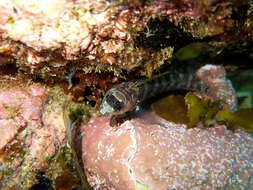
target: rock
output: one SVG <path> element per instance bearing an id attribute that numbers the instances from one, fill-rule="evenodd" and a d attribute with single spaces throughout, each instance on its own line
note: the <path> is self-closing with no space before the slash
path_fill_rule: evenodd
<path id="1" fill-rule="evenodd" d="M 24 125 L 14 122 L 16 121 L 10 120 L 0 120 L 0 153 L 2 153 L 5 147 L 9 142 L 13 140 L 13 139 L 17 134 L 24 126 Z"/>
<path id="2" fill-rule="evenodd" d="M 63 118 L 63 113 L 62 106 L 65 97 L 62 91 L 57 88 L 47 88 L 37 84 L 19 84 L 15 82 L 5 81 L 0 84 L 5 83 L 5 87 L 0 89 L 0 179 L 1 177 L 0 189 L 9 189 L 9 188 L 26 190 L 35 188 L 44 184 L 39 184 L 48 181 L 47 186 L 51 188 L 53 183 L 56 188 L 62 187 L 62 180 L 68 176 L 68 187 L 76 186 L 80 185 L 80 180 L 73 169 L 71 157 L 71 150 L 66 147 L 66 133 Z"/>
<path id="3" fill-rule="evenodd" d="M 145 117 L 138 118 L 134 118 L 123 123 L 117 128 L 113 128 L 109 126 L 110 117 L 93 117 L 87 125 L 83 126 L 82 133 L 82 157 L 85 171 L 91 186 L 96 189 L 122 189 L 126 190 L 135 189 L 195 189 L 249 189 L 252 182 L 251 178 L 253 170 L 253 140 L 250 134 L 238 129 L 235 133 L 230 131 L 224 126 L 217 125 L 211 128 L 205 129 L 199 127 L 186 130 L 187 126 L 166 122 L 147 112 Z"/>
<path id="4" fill-rule="evenodd" d="M 42 87 L 36 86 L 30 86 L 26 89 L 6 90 L 0 91 L 0 118 L 1 126 L 0 131 L 1 129 L 0 137 L 1 141 L 0 146 L 0 150 L 4 151 L 3 150 L 8 143 L 28 124 L 35 129 L 39 127 L 38 125 L 42 122 L 40 117 L 40 113 L 47 98 L 46 90 Z"/>
<path id="5" fill-rule="evenodd" d="M 21 0 L 17 1 L 0 1 L 0 8 L 0 52 L 0 64 L 15 64 L 16 59 L 20 68 L 30 74 L 35 74 L 46 80 L 58 81 L 59 79 L 64 80 L 66 70 L 74 68 L 88 73 L 111 73 L 122 79 L 121 72 L 129 72 L 133 71 L 150 77 L 154 69 L 159 69 L 165 60 L 171 60 L 174 49 L 183 47 L 193 41 L 198 41 L 206 37 L 212 37 L 210 44 L 213 44 L 219 55 L 223 48 L 231 49 L 231 46 L 245 45 L 252 43 L 252 7 L 249 0 L 239 2 L 232 0 L 221 2 L 214 0 L 202 1 L 186 0 L 122 1 L 109 1 L 103 0 L 99 1 L 47 0 L 39 3 L 35 1 Z"/>

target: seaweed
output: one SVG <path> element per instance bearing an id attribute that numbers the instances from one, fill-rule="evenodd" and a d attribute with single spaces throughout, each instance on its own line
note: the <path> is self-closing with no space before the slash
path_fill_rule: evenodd
<path id="1" fill-rule="evenodd" d="M 179 49 L 175 54 L 175 59 L 177 59 L 179 61 L 185 61 L 189 60 L 194 59 L 204 54 L 207 54 L 209 50 L 210 52 L 211 50 L 211 46 L 204 42 L 193 42 Z"/>
<path id="2" fill-rule="evenodd" d="M 171 121 L 175 123 L 186 124 L 190 121 L 189 120 L 187 116 L 187 108 L 184 101 L 184 97 L 180 95 L 170 95 L 168 96 L 163 98 L 156 102 L 152 104 L 151 109 L 158 115 L 162 118 L 166 120 Z"/>
<path id="3" fill-rule="evenodd" d="M 244 109 L 241 109 L 233 113 L 230 112 L 229 109 L 225 109 L 218 112 L 216 116 L 216 120 L 223 124 L 223 123 L 225 124 L 233 131 L 239 128 L 242 128 L 249 132 L 253 132 L 253 108 L 248 108 Z"/>
<path id="4" fill-rule="evenodd" d="M 205 128 L 211 127 L 217 124 L 226 125 L 228 129 L 234 131 L 238 129 L 243 129 L 249 132 L 253 132 L 253 108 L 239 109 L 238 111 L 232 112 L 227 108 L 225 109 L 221 109 L 221 104 L 219 101 L 215 101 L 209 98 L 205 97 L 201 97 L 201 98 L 192 92 L 188 92 L 184 97 L 180 95 L 170 95 L 152 104 L 151 109 L 158 115 L 162 118 L 168 121 L 180 124 L 186 124 L 188 129 L 196 127 L 198 123 L 202 123 Z"/>
<path id="5" fill-rule="evenodd" d="M 204 97 L 202 98 L 200 98 L 195 95 L 191 92 L 190 92 L 186 94 L 185 99 L 185 103 L 187 106 L 187 115 L 189 119 L 188 128 L 192 128 L 194 126 L 199 122 L 204 122 L 202 123 L 206 126 L 209 126 L 214 124 L 216 123 L 214 119 L 215 119 L 215 115 L 216 115 L 219 109 L 220 103 L 216 101 L 216 102 Z"/>
<path id="6" fill-rule="evenodd" d="M 82 121 L 84 115 L 87 116 L 85 115 L 89 115 L 88 114 L 87 110 L 83 109 L 84 108 L 79 107 L 75 109 L 71 107 L 69 107 L 69 118 L 70 118 L 72 122 L 78 121 Z"/>

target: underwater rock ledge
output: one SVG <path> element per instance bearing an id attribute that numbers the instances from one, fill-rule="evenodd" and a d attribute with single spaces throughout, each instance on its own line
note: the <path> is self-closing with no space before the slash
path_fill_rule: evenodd
<path id="1" fill-rule="evenodd" d="M 134 70 L 140 74 L 150 76 L 153 70 L 160 67 L 166 59 L 171 58 L 175 46 L 182 47 L 192 41 L 209 37 L 218 49 L 229 48 L 241 44 L 247 45 L 253 42 L 252 35 L 252 2 L 248 0 L 239 2 L 234 0 L 222 1 L 212 0 L 208 1 L 178 0 L 167 1 L 163 0 L 146 1 L 138 0 L 121 1 L 71 0 L 46 0 L 39 2 L 24 0 L 13 1 L 7 0 L 0 2 L 0 51 L 0 61 L 8 55 L 10 64 L 17 61 L 18 68 L 30 74 L 34 74 L 46 81 L 50 79 L 54 81 L 63 80 L 65 71 L 72 68 L 89 73 L 112 72 L 115 76 L 119 76 L 123 70 L 130 71 Z"/>
<path id="2" fill-rule="evenodd" d="M 253 171 L 253 139 L 249 134 L 239 129 L 234 133 L 222 125 L 217 125 L 212 128 L 205 129 L 197 127 L 198 128 L 186 129 L 185 125 L 175 124 L 161 120 L 152 114 L 148 114 L 148 118 L 136 118 L 126 121 L 117 128 L 113 128 L 109 126 L 110 117 L 95 117 L 91 118 L 88 124 L 82 127 L 82 157 L 85 171 L 91 186 L 96 189 L 125 189 L 123 190 L 142 189 L 218 189 L 247 189 L 251 188 Z"/>

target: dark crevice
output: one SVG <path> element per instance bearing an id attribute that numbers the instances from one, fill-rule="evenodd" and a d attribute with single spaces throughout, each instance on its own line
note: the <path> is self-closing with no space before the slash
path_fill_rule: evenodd
<path id="1" fill-rule="evenodd" d="M 44 172 L 40 172 L 36 177 L 36 178 L 38 181 L 39 182 L 35 184 L 29 189 L 32 190 L 50 190 L 53 188 L 51 187 L 52 183 L 50 179 L 49 179 L 45 176 L 44 175 L 45 173 Z"/>
<path id="2" fill-rule="evenodd" d="M 176 26 L 171 22 L 170 22 L 166 19 L 161 19 L 163 20 L 157 19 L 151 19 L 148 23 L 146 27 L 144 29 L 139 35 L 137 39 L 137 47 L 142 46 L 146 48 L 152 48 L 156 50 L 158 50 L 165 47 L 170 46 L 175 47 L 173 48 L 178 49 L 194 41 L 195 39 L 190 35 L 192 34 L 183 31 L 180 27 Z"/>
<path id="3" fill-rule="evenodd" d="M 72 85 L 74 86 L 79 84 L 80 82 L 80 78 L 76 77 L 74 77 L 70 80 L 72 81 Z"/>
<path id="4" fill-rule="evenodd" d="M 0 71 L 1 75 L 15 75 L 18 71 L 18 66 L 17 68 L 16 64 L 8 64 L 6 65 L 0 66 Z"/>
<path id="5" fill-rule="evenodd" d="M 96 101 L 90 99 L 90 98 L 88 97 L 93 95 L 92 90 L 89 86 L 86 86 L 83 94 L 84 100 L 86 103 L 87 104 L 91 105 L 93 107 L 97 106 L 96 105 Z"/>

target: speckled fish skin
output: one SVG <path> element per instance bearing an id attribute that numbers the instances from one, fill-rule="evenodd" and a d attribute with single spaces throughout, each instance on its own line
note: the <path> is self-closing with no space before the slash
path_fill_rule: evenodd
<path id="1" fill-rule="evenodd" d="M 178 70 L 173 70 L 160 75 L 156 76 L 151 79 L 137 80 L 128 82 L 124 82 L 111 88 L 105 95 L 100 108 L 100 113 L 103 115 L 120 115 L 130 111 L 134 110 L 138 104 L 144 100 L 172 90 L 177 90 L 182 89 L 187 90 L 194 91 L 202 96 L 206 96 L 221 102 L 221 104 L 224 108 L 228 108 L 233 112 L 236 108 L 237 102 L 236 95 L 231 82 L 226 78 L 226 74 L 225 70 L 222 66 L 212 65 L 206 65 L 197 70 L 190 67 L 186 67 L 182 69 Z"/>

